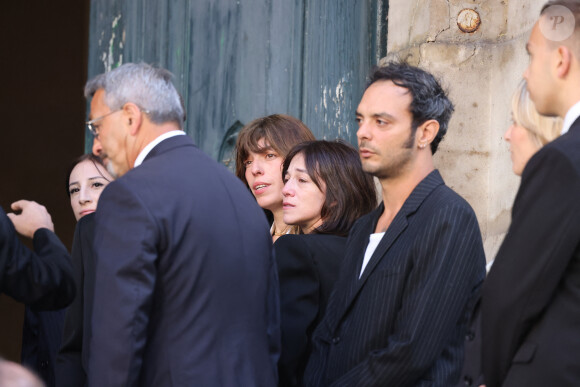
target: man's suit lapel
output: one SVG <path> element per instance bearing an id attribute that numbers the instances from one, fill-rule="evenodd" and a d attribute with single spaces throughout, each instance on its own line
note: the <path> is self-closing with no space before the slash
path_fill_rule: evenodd
<path id="1" fill-rule="evenodd" d="M 359 276 L 365 251 L 369 241 L 369 235 L 374 232 L 378 218 L 382 213 L 384 209 L 383 202 L 372 214 L 361 227 L 358 228 L 357 234 L 352 243 L 354 249 L 349 247 L 347 251 L 347 264 L 350 266 L 348 270 L 347 275 L 351 276 L 346 287 L 340 311 L 336 316 L 336 324 L 338 324 L 358 295 L 363 287 L 378 265 L 385 257 L 393 244 L 408 226 L 410 216 L 417 211 L 421 204 L 437 186 L 444 184 L 442 178 L 437 170 L 434 170 L 422 181 L 417 186 L 413 191 L 395 217 L 380 242 L 368 263 L 360 279 Z"/>
<path id="2" fill-rule="evenodd" d="M 336 322 L 337 323 L 346 310 L 354 297 L 360 289 L 359 282 L 359 276 L 365 251 L 368 244 L 370 234 L 374 232 L 378 218 L 385 208 L 382 202 L 377 209 L 373 211 L 370 215 L 363 219 L 361 225 L 356 230 L 356 235 L 351 236 L 351 241 L 348 245 L 344 262 L 349 267 L 342 271 L 344 276 L 344 282 L 347 286 L 342 287 L 342 292 L 339 303 L 337 305 L 339 309 Z"/>

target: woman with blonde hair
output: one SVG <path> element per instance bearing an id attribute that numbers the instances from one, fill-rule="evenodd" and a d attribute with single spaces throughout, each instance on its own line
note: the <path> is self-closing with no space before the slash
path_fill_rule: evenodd
<path id="1" fill-rule="evenodd" d="M 548 117 L 539 114 L 530 98 L 527 86 L 526 81 L 522 80 L 519 84 L 512 98 L 512 125 L 505 131 L 504 138 L 510 145 L 513 172 L 518 176 L 522 174 L 525 166 L 531 157 L 544 145 L 559 136 L 562 128 L 562 120 L 558 117 Z"/>
<path id="2" fill-rule="evenodd" d="M 505 131 L 504 138 L 510 145 L 513 172 L 518 176 L 522 175 L 526 165 L 532 156 L 546 144 L 561 135 L 562 121 L 559 117 L 549 117 L 539 114 L 530 98 L 526 82 L 522 79 L 513 95 L 512 100 L 512 125 Z M 481 329 L 481 307 L 479 303 L 472 316 L 469 330 L 466 336 L 465 347 L 466 356 L 461 376 L 457 386 L 461 386 L 468 382 L 472 385 L 478 386 L 484 383 L 482 372 L 481 361 L 482 346 Z M 487 270 L 491 267 L 493 261 L 488 263 Z"/>

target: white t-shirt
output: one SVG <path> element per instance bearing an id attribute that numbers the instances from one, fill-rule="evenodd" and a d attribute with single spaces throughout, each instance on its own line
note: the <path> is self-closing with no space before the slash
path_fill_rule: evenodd
<path id="1" fill-rule="evenodd" d="M 376 233 L 370 234 L 369 238 L 369 242 L 366 249 L 362 265 L 360 274 L 359 275 L 359 279 L 361 278 L 365 268 L 370 260 L 378 245 L 386 232 Z"/>

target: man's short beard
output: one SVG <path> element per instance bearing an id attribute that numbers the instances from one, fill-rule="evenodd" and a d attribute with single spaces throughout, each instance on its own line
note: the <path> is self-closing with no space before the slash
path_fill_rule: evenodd
<path id="1" fill-rule="evenodd" d="M 411 127 L 410 134 L 406 142 L 402 145 L 404 149 L 412 149 L 414 146 L 415 135 L 417 130 L 417 127 L 413 128 L 413 124 Z"/>
<path id="2" fill-rule="evenodd" d="M 399 157 L 390 164 L 383 169 L 370 174 L 372 174 L 380 179 L 387 178 L 394 178 L 399 176 L 403 173 L 405 168 L 412 158 L 412 152 L 407 148 L 403 148 Z"/>
<path id="3" fill-rule="evenodd" d="M 416 127 L 415 129 L 411 128 L 411 132 L 409 136 L 400 149 L 401 153 L 397 159 L 383 169 L 379 169 L 374 171 L 365 170 L 363 162 L 363 170 L 368 173 L 380 179 L 383 178 L 393 178 L 399 176 L 403 171 L 403 170 L 412 158 L 412 153 L 411 149 L 413 149 L 415 141 Z"/>

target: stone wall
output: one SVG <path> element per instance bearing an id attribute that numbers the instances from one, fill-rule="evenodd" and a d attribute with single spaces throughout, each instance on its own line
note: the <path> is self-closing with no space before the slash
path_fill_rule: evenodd
<path id="1" fill-rule="evenodd" d="M 508 144 L 503 139 L 503 134 L 510 124 L 511 96 L 522 76 L 528 61 L 525 45 L 531 29 L 537 18 L 544 1 L 516 0 L 478 0 L 468 1 L 446 0 L 390 0 L 389 5 L 387 49 L 387 57 L 382 59 L 381 63 L 398 58 L 404 59 L 435 74 L 441 81 L 455 105 L 455 112 L 448 131 L 435 156 L 435 162 L 447 184 L 468 200 L 473 207 L 479 220 L 488 262 L 493 259 L 509 225 L 511 214 L 511 207 L 520 179 L 512 173 Z M 472 32 L 462 32 L 458 20 L 466 31 L 478 27 Z"/>

